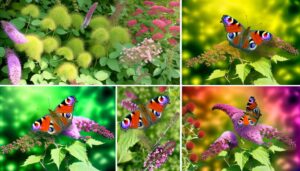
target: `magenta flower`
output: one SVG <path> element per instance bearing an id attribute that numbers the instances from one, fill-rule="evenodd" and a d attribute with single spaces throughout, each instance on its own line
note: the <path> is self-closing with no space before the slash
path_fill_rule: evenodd
<path id="1" fill-rule="evenodd" d="M 82 24 L 81 28 L 86 28 L 89 24 L 93 14 L 96 8 L 97 8 L 98 2 L 95 2 L 90 8 L 86 15 L 83 23 Z"/>
<path id="2" fill-rule="evenodd" d="M 169 5 L 172 7 L 179 7 L 180 6 L 180 2 L 175 1 L 171 1 L 170 3 L 169 1 Z"/>
<path id="3" fill-rule="evenodd" d="M 210 145 L 210 147 L 206 151 L 202 153 L 201 158 L 202 160 L 206 160 L 208 157 L 212 157 L 217 155 L 218 154 L 222 151 L 227 150 L 229 150 L 237 146 L 238 145 L 238 141 L 236 136 L 233 132 L 229 131 L 225 131 L 214 143 Z"/>
<path id="4" fill-rule="evenodd" d="M 136 110 L 137 110 L 138 106 L 134 103 L 129 100 L 122 100 L 121 102 L 121 106 L 132 112 Z"/>
<path id="5" fill-rule="evenodd" d="M 127 23 L 128 26 L 131 27 L 137 24 L 137 20 L 129 20 Z"/>
<path id="6" fill-rule="evenodd" d="M 143 13 L 143 10 L 139 8 L 137 9 L 136 10 L 133 14 L 133 16 L 136 16 Z"/>
<path id="7" fill-rule="evenodd" d="M 229 105 L 223 104 L 218 104 L 213 107 L 213 110 L 217 109 L 220 110 L 224 111 L 231 119 L 235 130 L 239 136 L 259 145 L 266 145 L 266 144 L 263 140 L 263 138 L 274 139 L 276 139 L 284 143 L 290 147 L 293 148 L 296 146 L 293 140 L 281 133 L 276 129 L 270 126 L 259 124 L 255 126 L 247 125 L 249 126 L 239 126 L 238 123 L 240 117 L 244 115 L 244 111 L 242 110 Z"/>
<path id="8" fill-rule="evenodd" d="M 148 30 L 148 27 L 143 24 L 140 25 L 141 28 L 136 34 L 137 37 L 140 36 L 145 33 L 148 32 L 149 28 Z"/>
<path id="9" fill-rule="evenodd" d="M 169 44 L 173 46 L 177 45 L 177 43 L 178 43 L 176 39 L 171 38 L 169 39 L 168 40 Z"/>
<path id="10" fill-rule="evenodd" d="M 161 165 L 165 163 L 167 160 L 169 156 L 171 156 L 176 146 L 176 142 L 174 141 L 168 141 L 166 144 L 159 146 L 152 151 L 152 152 L 148 154 L 146 161 L 144 163 L 144 167 L 150 171 L 154 170 L 156 167 L 156 169 L 161 167 Z"/>
<path id="11" fill-rule="evenodd" d="M 127 91 L 126 90 L 125 94 L 127 98 L 133 100 L 137 99 L 137 97 L 133 92 Z"/>
<path id="12" fill-rule="evenodd" d="M 170 26 L 169 29 L 169 31 L 175 34 L 179 33 L 180 31 L 180 26 Z"/>
<path id="13" fill-rule="evenodd" d="M 160 33 L 155 33 L 152 37 L 153 40 L 159 40 L 164 38 L 164 34 Z"/>
<path id="14" fill-rule="evenodd" d="M 62 134 L 70 137 L 76 139 L 85 138 L 80 135 L 80 131 L 89 132 L 93 132 L 98 134 L 101 135 L 106 138 L 113 139 L 114 137 L 113 133 L 112 133 L 103 126 L 100 126 L 99 124 L 92 120 L 88 118 L 74 116 L 72 122 L 72 123 L 67 129 L 62 132 Z"/>
<path id="15" fill-rule="evenodd" d="M 8 48 L 6 50 L 6 54 L 8 69 L 9 78 L 12 84 L 14 85 L 18 85 L 20 81 L 22 72 L 22 70 L 19 58 L 17 56 L 13 50 Z"/>
<path id="16" fill-rule="evenodd" d="M 156 19 L 152 21 L 153 24 L 159 28 L 162 29 L 168 25 L 164 22 L 165 21 L 158 19 Z"/>
<path id="17" fill-rule="evenodd" d="M 155 3 L 151 1 L 144 1 L 144 5 L 151 6 L 153 6 Z"/>
<path id="18" fill-rule="evenodd" d="M 13 42 L 17 44 L 22 44 L 27 42 L 28 41 L 25 36 L 26 35 L 24 35 L 20 32 L 19 31 L 14 25 L 9 22 L 3 21 L 3 20 L 1 21 L 2 27 L 4 31 Z"/>

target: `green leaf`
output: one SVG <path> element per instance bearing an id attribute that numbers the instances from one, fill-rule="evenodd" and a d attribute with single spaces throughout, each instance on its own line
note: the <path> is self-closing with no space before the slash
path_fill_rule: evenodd
<path id="1" fill-rule="evenodd" d="M 57 149 L 52 149 L 51 152 L 51 158 L 56 165 L 59 170 L 59 168 L 61 163 L 64 159 L 66 155 L 66 152 L 61 148 L 55 148 Z"/>
<path id="2" fill-rule="evenodd" d="M 128 68 L 126 71 L 127 75 L 130 76 L 135 75 L 135 70 L 132 68 Z"/>
<path id="3" fill-rule="evenodd" d="M 257 148 L 251 152 L 250 153 L 254 159 L 255 159 L 261 163 L 262 164 L 266 166 L 270 166 L 270 162 L 269 155 L 268 151 L 264 148 L 263 147 L 259 147 Z"/>
<path id="4" fill-rule="evenodd" d="M 252 167 L 252 171 L 272 171 L 272 169 L 270 167 L 266 166 L 257 166 L 253 168 Z"/>
<path id="5" fill-rule="evenodd" d="M 271 59 L 273 61 L 277 64 L 277 62 L 287 61 L 288 59 L 284 57 L 278 55 L 274 55 Z"/>
<path id="6" fill-rule="evenodd" d="M 80 142 L 81 141 L 75 141 L 72 145 L 67 148 L 66 148 L 72 156 L 73 156 L 79 160 L 84 162 L 88 162 L 87 151 L 86 153 L 86 148 L 85 144 Z"/>
<path id="7" fill-rule="evenodd" d="M 16 18 L 10 21 L 18 30 L 22 30 L 20 29 L 24 28 L 26 20 L 24 20 L 24 18 L 19 17 L 17 18 Z"/>
<path id="8" fill-rule="evenodd" d="M 235 155 L 235 160 L 242 171 L 244 167 L 248 160 L 249 160 L 249 156 L 246 155 L 245 152 L 236 152 Z"/>
<path id="9" fill-rule="evenodd" d="M 107 64 L 109 68 L 115 71 L 120 72 L 119 64 L 117 60 L 115 59 L 108 59 Z"/>
<path id="10" fill-rule="evenodd" d="M 101 145 L 105 143 L 102 142 L 91 138 L 87 140 L 86 143 L 91 147 L 94 145 Z"/>
<path id="11" fill-rule="evenodd" d="M 113 52 L 109 54 L 109 58 L 113 59 L 119 57 L 120 56 L 120 52 L 116 51 Z"/>
<path id="12" fill-rule="evenodd" d="M 224 157 L 228 155 L 228 152 L 227 151 L 223 151 L 219 153 L 218 156 L 220 157 Z"/>
<path id="13" fill-rule="evenodd" d="M 94 74 L 94 75 L 97 80 L 102 81 L 106 80 L 109 76 L 109 74 L 107 72 L 103 71 L 99 71 Z"/>
<path id="14" fill-rule="evenodd" d="M 43 81 L 43 77 L 39 74 L 35 74 L 30 78 L 30 82 L 31 81 L 35 84 L 39 84 Z"/>
<path id="15" fill-rule="evenodd" d="M 82 162 L 74 162 L 76 163 L 72 163 L 69 167 L 70 171 L 100 171 L 94 167 L 89 163 L 89 164 Z"/>
<path id="16" fill-rule="evenodd" d="M 26 160 L 22 166 L 25 166 L 40 162 L 40 161 L 42 158 L 42 156 L 30 155 Z"/>
<path id="17" fill-rule="evenodd" d="M 171 75 L 171 77 L 174 78 L 179 78 L 180 76 L 180 71 L 178 70 L 172 69 L 171 72 L 172 70 Z"/>
<path id="18" fill-rule="evenodd" d="M 6 74 L 8 73 L 8 69 L 7 65 L 3 67 L 2 67 L 1 71 Z"/>
<path id="19" fill-rule="evenodd" d="M 269 151 L 270 149 L 274 154 L 277 150 L 279 152 L 286 151 L 286 149 L 279 147 L 275 145 L 271 145 L 273 146 L 269 147 Z"/>
<path id="20" fill-rule="evenodd" d="M 274 78 L 260 78 L 254 81 L 255 86 L 256 85 L 278 85 L 278 84 Z"/>
<path id="21" fill-rule="evenodd" d="M 41 74 L 44 79 L 49 80 L 55 78 L 52 73 L 51 73 L 47 71 L 43 71 L 42 74 Z"/>
<path id="22" fill-rule="evenodd" d="M 250 64 L 256 71 L 269 78 L 273 77 L 272 74 L 273 76 L 271 69 L 271 64 L 270 60 L 269 60 L 265 58 L 261 58 L 261 59 L 253 63 L 250 63 Z"/>
<path id="23" fill-rule="evenodd" d="M 5 53 L 5 49 L 2 47 L 0 47 L 0 57 L 4 57 Z"/>
<path id="24" fill-rule="evenodd" d="M 33 60 L 29 60 L 24 64 L 24 68 L 30 68 L 31 71 L 33 71 L 35 67 L 35 64 Z"/>
<path id="25" fill-rule="evenodd" d="M 43 70 L 47 68 L 48 67 L 48 63 L 43 59 L 39 62 L 39 64 L 41 68 L 41 70 Z"/>
<path id="26" fill-rule="evenodd" d="M 99 62 L 101 66 L 105 66 L 107 63 L 108 59 L 109 58 L 104 57 L 100 58 Z"/>
<path id="27" fill-rule="evenodd" d="M 156 68 L 153 73 L 153 76 L 155 76 L 159 75 L 162 71 L 162 69 L 160 68 Z"/>
<path id="28" fill-rule="evenodd" d="M 136 130 L 134 130 L 130 131 L 122 132 L 122 135 L 121 133 L 117 143 L 118 151 L 117 149 L 118 156 L 117 154 L 118 159 L 118 163 L 123 163 L 132 160 L 132 153 L 130 150 L 130 148 L 136 144 L 139 141 L 138 136 Z"/>
<path id="29" fill-rule="evenodd" d="M 41 22 L 41 20 L 37 19 L 34 20 L 30 23 L 34 26 L 39 26 Z"/>
<path id="30" fill-rule="evenodd" d="M 212 74 L 211 74 L 207 80 L 210 80 L 218 78 L 223 77 L 225 76 L 226 72 L 225 70 L 214 70 Z"/>
<path id="31" fill-rule="evenodd" d="M 239 64 L 237 65 L 236 66 L 236 73 L 241 80 L 244 85 L 244 82 L 246 78 L 250 72 L 250 67 L 246 64 Z"/>
<path id="32" fill-rule="evenodd" d="M 57 28 L 56 31 L 57 34 L 62 35 L 67 34 L 67 33 L 64 29 L 60 28 Z"/>

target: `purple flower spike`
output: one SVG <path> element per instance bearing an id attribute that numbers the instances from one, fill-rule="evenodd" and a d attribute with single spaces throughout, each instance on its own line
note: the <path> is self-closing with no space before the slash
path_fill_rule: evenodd
<path id="1" fill-rule="evenodd" d="M 86 16 L 82 25 L 82 27 L 83 29 L 87 27 L 89 24 L 93 14 L 96 8 L 97 8 L 98 2 L 95 2 L 90 8 L 86 15 Z"/>
<path id="2" fill-rule="evenodd" d="M 173 152 L 175 148 L 176 144 L 176 142 L 172 141 L 168 141 L 166 144 L 159 146 L 152 151 L 152 152 L 148 154 L 146 161 L 144 163 L 144 167 L 150 171 L 154 170 L 154 168 L 158 168 L 167 161 L 168 157 L 168 156 L 172 155 Z"/>
<path id="3" fill-rule="evenodd" d="M 98 134 L 101 135 L 106 138 L 113 139 L 114 137 L 113 133 L 112 133 L 103 126 L 101 126 L 97 123 L 94 121 L 87 118 L 74 116 L 72 122 L 72 124 L 62 133 L 65 135 L 75 139 L 79 139 L 83 137 L 80 135 L 80 131 L 89 132 L 93 132 Z"/>
<path id="4" fill-rule="evenodd" d="M 225 131 L 214 143 L 210 145 L 209 149 L 204 152 L 203 152 L 201 156 L 202 160 L 206 160 L 208 157 L 212 157 L 215 156 L 222 151 L 234 148 L 235 147 L 238 145 L 238 141 L 236 136 L 233 132 L 229 131 Z"/>
<path id="5" fill-rule="evenodd" d="M 213 110 L 218 109 L 224 111 L 231 119 L 233 123 L 235 131 L 237 132 L 239 136 L 259 145 L 266 145 L 266 144 L 263 140 L 263 138 L 274 139 L 276 139 L 284 143 L 290 147 L 293 148 L 295 147 L 295 144 L 293 140 L 281 133 L 276 129 L 270 126 L 266 125 L 258 124 L 255 126 L 247 125 L 249 126 L 239 126 L 238 123 L 240 117 L 244 115 L 244 111 L 242 110 L 229 105 L 223 104 L 218 104 L 213 107 Z"/>
<path id="6" fill-rule="evenodd" d="M 14 85 L 18 85 L 20 81 L 21 77 L 21 75 L 22 71 L 20 61 L 19 59 L 12 49 L 7 48 L 6 50 L 6 54 L 8 69 L 9 78 L 12 84 Z"/>
<path id="7" fill-rule="evenodd" d="M 126 95 L 128 99 L 134 100 L 138 98 L 137 97 L 133 92 L 127 91 L 126 90 L 125 95 Z"/>
<path id="8" fill-rule="evenodd" d="M 132 112 L 136 110 L 137 110 L 138 106 L 134 103 L 128 100 L 122 100 L 121 102 L 121 106 Z"/>
<path id="9" fill-rule="evenodd" d="M 25 35 L 18 31 L 18 30 L 14 25 L 9 22 L 3 21 L 2 19 L 1 24 L 4 31 L 13 42 L 17 44 L 22 44 L 27 42 L 27 40 L 25 36 Z"/>

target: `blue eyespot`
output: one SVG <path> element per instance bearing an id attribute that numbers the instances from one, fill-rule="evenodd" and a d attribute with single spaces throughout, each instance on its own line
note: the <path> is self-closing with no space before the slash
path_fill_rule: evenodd
<path id="1" fill-rule="evenodd" d="M 125 118 L 121 123 L 121 128 L 124 129 L 128 129 L 130 125 L 130 120 L 127 118 Z"/>
<path id="2" fill-rule="evenodd" d="M 70 118 L 71 117 L 71 113 L 66 113 L 65 116 L 66 118 Z"/>
<path id="3" fill-rule="evenodd" d="M 255 50 L 257 46 L 252 39 L 250 39 L 249 44 L 249 50 Z"/>
<path id="4" fill-rule="evenodd" d="M 155 116 L 160 117 L 161 115 L 161 113 L 156 111 L 154 111 Z"/>
<path id="5" fill-rule="evenodd" d="M 228 33 L 227 36 L 228 39 L 231 40 L 235 37 L 236 37 L 236 33 Z"/>
<path id="6" fill-rule="evenodd" d="M 49 127 L 48 132 L 52 133 L 53 131 L 54 133 L 54 128 L 53 127 Z"/>

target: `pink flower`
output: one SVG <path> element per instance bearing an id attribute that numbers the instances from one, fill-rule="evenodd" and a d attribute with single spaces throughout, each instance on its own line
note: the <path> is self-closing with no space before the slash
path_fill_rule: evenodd
<path id="1" fill-rule="evenodd" d="M 142 23 L 140 27 L 142 28 L 136 33 L 137 38 L 139 36 L 140 36 L 145 33 L 148 32 L 149 28 L 148 30 L 148 27 L 143 24 Z"/>
<path id="2" fill-rule="evenodd" d="M 133 100 L 137 99 L 137 97 L 133 92 L 127 91 L 126 90 L 125 94 L 127 98 Z"/>
<path id="3" fill-rule="evenodd" d="M 136 10 L 133 14 L 133 16 L 136 16 L 143 13 L 143 10 L 139 8 L 137 9 Z"/>
<path id="4" fill-rule="evenodd" d="M 72 138 L 77 139 L 84 138 L 80 135 L 80 131 L 89 132 L 94 132 L 106 138 L 113 139 L 114 137 L 113 133 L 112 133 L 103 126 L 100 126 L 99 124 L 94 121 L 89 119 L 89 118 L 73 116 L 72 124 L 65 130 L 61 133 Z"/>
<path id="5" fill-rule="evenodd" d="M 4 31 L 13 42 L 17 44 L 22 44 L 27 42 L 27 40 L 25 36 L 25 35 L 18 31 L 18 30 L 14 25 L 9 22 L 3 21 L 3 20 L 1 21 L 2 27 Z"/>
<path id="6" fill-rule="evenodd" d="M 173 46 L 177 45 L 177 43 L 178 43 L 176 39 L 171 38 L 169 39 L 168 40 L 169 44 Z"/>
<path id="7" fill-rule="evenodd" d="M 153 35 L 152 38 L 154 40 L 159 40 L 164 38 L 164 34 L 160 33 L 157 33 Z"/>
<path id="8" fill-rule="evenodd" d="M 167 24 L 165 25 L 169 25 L 172 24 L 172 21 L 168 19 L 164 18 L 166 17 L 161 17 L 159 18 Z"/>
<path id="9" fill-rule="evenodd" d="M 128 26 L 131 27 L 137 24 L 137 20 L 129 20 L 127 23 Z"/>
<path id="10" fill-rule="evenodd" d="M 153 24 L 159 28 L 162 29 L 168 25 L 164 22 L 165 21 L 158 19 L 156 19 L 152 21 Z"/>
<path id="11" fill-rule="evenodd" d="M 179 33 L 180 31 L 180 26 L 170 26 L 169 29 L 170 32 L 175 33 Z"/>
<path id="12" fill-rule="evenodd" d="M 169 5 L 172 7 L 179 7 L 180 6 L 180 2 L 175 1 L 171 1 L 170 3 L 169 1 Z"/>
<path id="13" fill-rule="evenodd" d="M 151 6 L 153 6 L 155 3 L 151 1 L 144 1 L 144 5 Z"/>
<path id="14" fill-rule="evenodd" d="M 84 22 L 83 22 L 81 27 L 84 28 L 86 28 L 89 24 L 93 14 L 96 8 L 97 8 L 98 2 L 95 2 L 90 8 L 85 17 Z"/>
<path id="15" fill-rule="evenodd" d="M 129 100 L 122 100 L 121 102 L 121 106 L 132 112 L 136 110 L 137 110 L 138 106 L 134 103 Z"/>
<path id="16" fill-rule="evenodd" d="M 16 55 L 13 50 L 12 50 L 8 48 L 6 50 L 6 54 L 8 69 L 9 78 L 12 84 L 14 85 L 18 85 L 20 81 L 21 77 L 22 70 L 19 58 Z"/>

